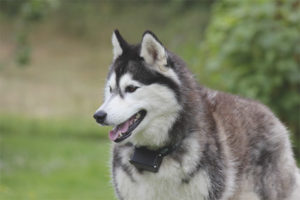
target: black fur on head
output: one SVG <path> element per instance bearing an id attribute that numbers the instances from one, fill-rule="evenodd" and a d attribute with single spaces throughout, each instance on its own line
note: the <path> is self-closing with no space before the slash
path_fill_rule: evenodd
<path id="1" fill-rule="evenodd" d="M 118 29 L 116 29 L 115 28 L 114 33 L 123 51 L 127 49 L 129 45 L 128 44 L 123 38 L 120 33 Z"/>
<path id="2" fill-rule="evenodd" d="M 115 30 L 114 33 L 123 51 L 121 55 L 116 58 L 111 66 L 109 76 L 114 71 L 116 75 L 116 85 L 119 86 L 119 81 L 122 76 L 128 72 L 133 75 L 133 79 L 138 81 L 146 85 L 149 85 L 155 83 L 164 85 L 168 87 L 174 91 L 176 98 L 179 98 L 179 86 L 175 81 L 161 73 L 153 69 L 153 67 L 149 65 L 141 55 L 141 44 L 132 45 L 127 43 L 123 38 L 118 30 Z M 150 34 L 162 47 L 162 43 L 158 39 L 153 32 L 149 31 L 145 31 L 143 35 L 143 40 L 146 34 Z M 174 68 L 172 67 L 174 62 L 170 62 L 169 58 L 166 67 Z M 166 51 L 166 55 L 170 53 Z"/>

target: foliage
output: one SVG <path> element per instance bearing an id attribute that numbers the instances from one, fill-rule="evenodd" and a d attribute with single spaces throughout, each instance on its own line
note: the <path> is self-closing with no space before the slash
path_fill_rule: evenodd
<path id="1" fill-rule="evenodd" d="M 23 66 L 29 63 L 30 61 L 31 46 L 28 40 L 28 36 L 30 32 L 32 24 L 44 18 L 48 13 L 51 9 L 55 8 L 59 5 L 59 1 L 53 0 L 26 0 L 22 1 L 18 0 L 0 0 L 0 9 L 2 17 L 15 18 L 17 27 L 16 35 L 16 39 L 17 45 L 15 56 L 17 63 Z"/>
<path id="2" fill-rule="evenodd" d="M 0 11 L 5 15 L 9 17 L 20 17 L 24 19 L 24 20 L 35 21 L 39 20 L 45 16 L 46 16 L 49 11 L 54 8 L 58 8 L 60 1 L 58 0 L 1 0 L 0 3 Z"/>
<path id="3" fill-rule="evenodd" d="M 214 78 L 218 72 L 218 78 L 214 79 L 215 85 L 220 78 L 225 88 L 229 88 L 232 92 L 248 97 L 260 100 L 271 107 L 295 134 L 296 142 L 299 141 L 300 135 L 299 123 L 300 107 L 300 2 L 297 0 L 248 0 L 244 1 L 236 0 L 224 0 L 214 4 L 212 20 L 206 32 L 206 37 L 201 49 L 201 58 L 202 64 L 210 73 Z"/>
<path id="4" fill-rule="evenodd" d="M 93 30 L 97 30 L 97 26 L 101 25 L 107 21 L 112 22 L 117 16 L 119 21 L 122 22 L 122 16 L 134 16 L 133 18 L 138 21 L 135 16 L 140 14 L 140 10 L 146 10 L 149 5 L 159 9 L 156 10 L 158 14 L 154 15 L 151 11 L 151 19 L 147 17 L 147 13 L 142 13 L 141 20 L 147 20 L 146 24 L 151 28 L 151 22 L 155 23 L 155 27 L 167 22 L 163 19 L 172 15 L 173 20 L 168 21 L 176 21 L 173 19 L 183 20 L 189 20 L 184 18 L 187 13 L 199 13 L 199 9 L 205 9 L 209 10 L 210 5 L 215 1 L 213 0 L 194 1 L 186 0 L 158 0 L 154 1 L 150 0 L 138 1 L 139 0 L 124 1 L 120 0 L 102 1 L 85 1 L 41 0 L 0 0 L 0 17 L 6 17 L 9 21 L 13 21 L 16 25 L 16 47 L 17 45 L 15 56 L 17 63 L 23 66 L 28 65 L 30 61 L 32 48 L 32 42 L 29 41 L 30 36 L 35 25 L 44 20 L 52 19 L 52 21 L 57 21 L 61 25 L 60 29 L 64 30 L 70 34 L 84 37 Z M 199 27 L 195 30 L 202 28 L 202 21 L 206 19 L 199 19 Z M 208 12 L 203 10 L 200 12 L 205 17 Z M 199 8 L 197 12 L 195 12 L 195 8 Z M 128 25 L 127 21 L 122 24 Z M 97 37 L 99 37 L 99 32 L 97 32 Z M 163 9 L 163 12 L 158 11 Z"/>

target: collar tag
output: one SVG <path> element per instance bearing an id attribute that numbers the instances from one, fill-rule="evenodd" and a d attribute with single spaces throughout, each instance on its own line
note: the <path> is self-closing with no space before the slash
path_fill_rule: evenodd
<path id="1" fill-rule="evenodd" d="M 129 162 L 137 168 L 139 169 L 148 171 L 156 173 L 159 169 L 163 159 L 164 154 L 160 151 L 158 150 L 156 151 L 150 150 L 145 147 L 135 147 L 135 148 L 134 152 Z"/>

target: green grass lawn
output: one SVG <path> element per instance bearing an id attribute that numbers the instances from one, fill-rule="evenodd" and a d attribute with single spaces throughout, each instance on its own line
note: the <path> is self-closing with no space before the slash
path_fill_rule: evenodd
<path id="1" fill-rule="evenodd" d="M 62 122 L 57 126 L 58 122 L 56 123 L 50 120 L 47 128 L 47 119 L 41 120 L 14 118 L 10 116 L 10 124 L 5 122 L 9 121 L 6 117 L 0 117 L 0 146 L 1 150 L 0 165 L 0 199 L 10 200 L 14 199 L 18 200 L 37 199 L 45 200 L 64 199 L 87 199 L 91 200 L 96 199 L 101 199 L 105 200 L 114 199 L 113 189 L 110 183 L 109 161 L 110 151 L 110 144 L 107 138 L 104 137 L 104 131 L 97 127 L 98 135 L 92 135 L 88 133 L 96 130 L 92 125 L 90 129 L 86 124 L 86 134 L 84 134 L 79 122 L 75 123 Z M 78 127 L 79 132 L 76 132 L 76 127 Z M 69 132 L 73 129 L 73 133 Z"/>

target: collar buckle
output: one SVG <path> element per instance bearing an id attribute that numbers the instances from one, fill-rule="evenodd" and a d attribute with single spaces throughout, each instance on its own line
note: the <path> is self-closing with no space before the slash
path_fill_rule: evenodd
<path id="1" fill-rule="evenodd" d="M 129 161 L 130 163 L 140 170 L 144 170 L 156 173 L 158 172 L 164 157 L 173 152 L 180 144 L 180 142 L 172 146 L 166 146 L 161 148 L 157 150 L 151 150 L 144 146 L 140 147 L 135 147 L 134 152 Z"/>
<path id="2" fill-rule="evenodd" d="M 159 169 L 163 159 L 163 154 L 159 152 L 161 151 L 156 151 L 150 150 L 145 147 L 135 147 L 134 152 L 129 162 L 137 168 L 137 169 L 144 170 L 156 173 Z"/>

